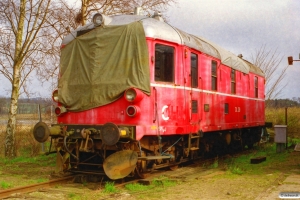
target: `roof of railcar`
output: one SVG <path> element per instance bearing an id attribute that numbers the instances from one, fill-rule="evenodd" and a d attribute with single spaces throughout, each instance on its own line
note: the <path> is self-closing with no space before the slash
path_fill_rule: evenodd
<path id="1" fill-rule="evenodd" d="M 143 25 L 145 32 L 146 37 L 149 37 L 163 40 L 179 44 L 184 45 L 212 56 L 221 60 L 221 63 L 230 67 L 234 69 L 248 74 L 250 70 L 250 72 L 263 76 L 264 75 L 261 69 L 246 61 L 221 47 L 205 39 L 185 32 L 170 25 L 171 24 L 166 23 L 159 17 L 157 19 L 150 17 L 139 15 L 118 15 L 114 16 L 110 16 L 108 22 L 104 25 L 125 25 L 136 21 L 140 21 Z M 73 31 L 67 36 L 63 39 L 63 44 L 67 44 L 75 38 L 77 34 L 77 31 L 81 31 L 95 28 L 94 23 L 90 23 Z"/>

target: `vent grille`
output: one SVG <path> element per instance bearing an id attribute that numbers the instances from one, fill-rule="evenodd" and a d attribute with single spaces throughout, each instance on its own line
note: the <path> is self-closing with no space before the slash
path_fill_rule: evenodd
<path id="1" fill-rule="evenodd" d="M 192 100 L 192 113 L 198 113 L 198 104 L 197 100 Z"/>

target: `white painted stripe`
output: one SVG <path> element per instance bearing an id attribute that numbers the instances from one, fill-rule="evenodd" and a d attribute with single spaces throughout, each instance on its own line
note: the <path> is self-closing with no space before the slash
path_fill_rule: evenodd
<path id="1" fill-rule="evenodd" d="M 253 100 L 262 101 L 266 101 L 263 99 L 254 98 L 243 96 L 230 94 L 218 92 L 206 90 L 203 90 L 196 88 L 187 87 L 183 86 L 179 86 L 164 84 L 151 83 L 151 86 L 154 87 L 168 88 L 177 89 L 192 91 L 198 92 L 201 93 L 217 94 L 217 95 L 233 97 L 237 98 Z"/>

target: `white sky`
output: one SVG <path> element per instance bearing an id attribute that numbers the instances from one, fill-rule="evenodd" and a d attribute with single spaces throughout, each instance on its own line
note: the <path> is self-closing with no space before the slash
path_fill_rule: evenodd
<path id="1" fill-rule="evenodd" d="M 245 59 L 250 60 L 255 51 L 265 44 L 268 49 L 277 49 L 278 53 L 284 57 L 280 67 L 284 68 L 287 64 L 287 56 L 293 56 L 295 61 L 299 59 L 300 47 L 300 1 L 296 0 L 177 0 L 178 4 L 170 6 L 167 13 L 168 19 L 170 24 L 186 32 L 203 37 L 219 45 L 235 54 L 243 54 Z M 289 67 L 286 79 L 288 86 L 285 91 L 279 98 L 285 98 L 300 97 L 300 62 L 294 62 L 294 65 Z M 32 90 L 40 92 L 43 97 L 50 96 L 52 91 L 47 91 L 49 86 L 42 86 L 38 83 L 35 83 Z M 0 95 L 8 94 L 5 92 L 10 86 L 6 87 L 4 77 L 0 76 Z"/>
<path id="2" fill-rule="evenodd" d="M 266 45 L 267 49 L 276 49 L 279 54 L 284 57 L 280 65 L 281 68 L 287 66 L 287 56 L 293 56 L 295 61 L 299 59 L 300 47 L 300 1 L 296 0 L 178 0 L 178 4 L 174 6 L 167 12 L 169 23 L 186 32 L 203 37 L 219 45 L 235 54 L 243 54 L 244 59 L 251 61 L 251 57 L 262 45 Z M 289 67 L 285 81 L 289 82 L 286 89 L 279 98 L 285 98 L 300 97 L 300 62 L 294 62 L 294 65 Z"/>

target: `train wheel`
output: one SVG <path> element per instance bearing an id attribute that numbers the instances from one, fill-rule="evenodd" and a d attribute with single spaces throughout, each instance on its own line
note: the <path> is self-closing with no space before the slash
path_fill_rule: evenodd
<path id="1" fill-rule="evenodd" d="M 143 179 L 147 178 L 147 173 L 143 172 L 143 169 L 137 166 L 135 169 L 135 174 L 137 178 L 139 178 Z"/>

